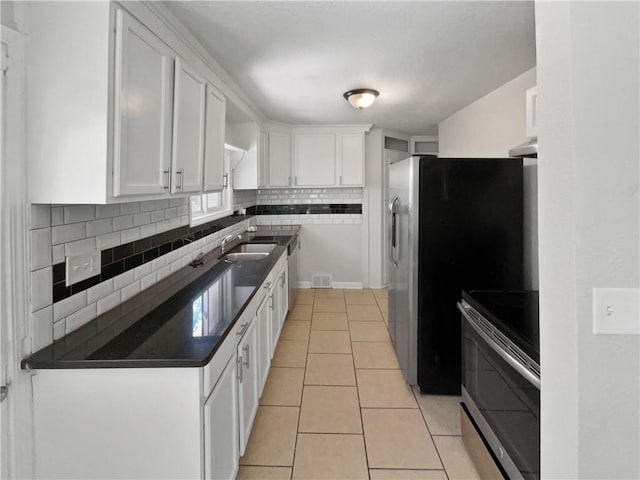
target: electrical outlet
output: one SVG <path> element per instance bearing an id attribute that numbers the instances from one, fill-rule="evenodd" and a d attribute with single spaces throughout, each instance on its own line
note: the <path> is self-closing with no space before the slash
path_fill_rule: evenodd
<path id="1" fill-rule="evenodd" d="M 101 270 L 101 254 L 100 250 L 92 250 L 92 251 L 74 256 L 66 257 L 66 280 L 65 285 L 69 286 L 96 275 L 100 274 Z"/>
<path id="2" fill-rule="evenodd" d="M 640 289 L 626 288 L 593 288 L 593 334 L 617 334 L 640 335 Z"/>

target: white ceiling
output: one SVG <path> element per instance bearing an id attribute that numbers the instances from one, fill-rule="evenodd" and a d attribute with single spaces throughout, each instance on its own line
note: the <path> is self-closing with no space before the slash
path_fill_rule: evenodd
<path id="1" fill-rule="evenodd" d="M 247 2 L 239 1 L 189 2 L 167 2 L 168 6 L 269 119 L 289 123 L 366 123 L 411 134 L 436 133 L 438 122 L 535 65 L 534 10 L 533 1 L 450 1 L 440 2 L 366 1 L 352 2 L 330 1 L 269 1 Z M 375 88 L 381 95 L 373 106 L 363 111 L 356 110 L 341 97 L 344 92 L 356 88 Z"/>

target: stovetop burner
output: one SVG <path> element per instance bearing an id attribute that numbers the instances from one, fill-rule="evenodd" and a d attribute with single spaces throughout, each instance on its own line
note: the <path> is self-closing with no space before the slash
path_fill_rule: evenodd
<path id="1" fill-rule="evenodd" d="M 463 292 L 462 297 L 474 308 L 497 327 L 515 343 L 527 353 L 531 358 L 539 364 L 540 351 L 539 346 L 539 291 L 503 291 L 473 290 L 468 292 Z"/>

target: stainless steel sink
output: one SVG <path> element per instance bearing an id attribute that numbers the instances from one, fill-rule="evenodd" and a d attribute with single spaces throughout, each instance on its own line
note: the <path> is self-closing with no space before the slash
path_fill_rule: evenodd
<path id="1" fill-rule="evenodd" d="M 267 252 L 232 252 L 227 254 L 222 257 L 225 261 L 233 263 L 238 262 L 253 261 L 257 261 L 265 258 L 270 254 Z"/>
<path id="2" fill-rule="evenodd" d="M 267 254 L 271 252 L 277 245 L 276 243 L 245 243 L 235 247 L 228 252 L 233 253 L 263 253 Z"/>

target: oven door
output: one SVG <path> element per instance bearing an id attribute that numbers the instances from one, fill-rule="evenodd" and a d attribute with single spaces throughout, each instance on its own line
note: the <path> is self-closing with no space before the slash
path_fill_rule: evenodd
<path id="1" fill-rule="evenodd" d="M 463 315 L 463 400 L 481 434 L 509 478 L 540 479 L 540 412 L 539 367 L 524 353 L 473 308 L 464 302 L 458 306 Z"/>

